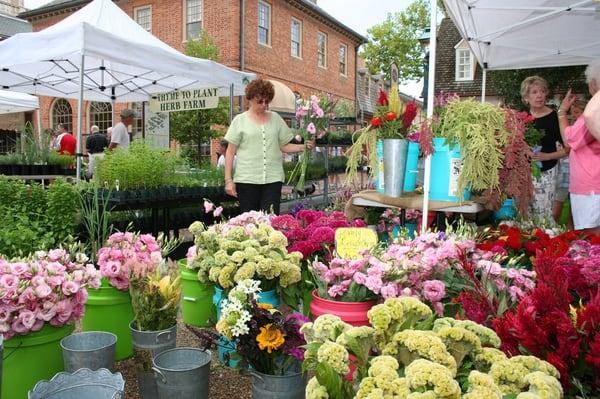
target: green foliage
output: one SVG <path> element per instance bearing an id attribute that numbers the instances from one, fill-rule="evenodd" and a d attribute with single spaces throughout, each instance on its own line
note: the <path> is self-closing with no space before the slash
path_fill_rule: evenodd
<path id="1" fill-rule="evenodd" d="M 4 178 L 0 178 L 0 230 L 0 253 L 10 258 L 15 256 L 26 255 L 38 250 L 46 250 L 70 242 L 74 233 L 74 219 L 78 210 L 77 201 L 77 192 L 73 186 L 60 179 L 52 183 L 47 190 L 41 185 L 37 183 L 26 184 L 23 180 L 11 180 Z"/>
<path id="2" fill-rule="evenodd" d="M 81 211 L 81 222 L 85 232 L 86 252 L 90 254 L 91 260 L 95 263 L 97 251 L 103 246 L 114 229 L 110 219 L 109 210 L 109 205 L 110 191 L 106 192 L 106 196 L 102 196 L 99 189 L 88 183 L 81 183 L 79 187 L 80 191 L 78 198 Z"/>
<path id="3" fill-rule="evenodd" d="M 108 152 L 98 165 L 96 172 L 95 179 L 100 186 L 117 187 L 121 190 L 125 190 L 145 188 L 153 188 L 173 184 L 176 178 L 175 171 L 176 166 L 182 162 L 177 155 L 154 148 L 141 142 L 133 142 L 128 150 L 121 148 Z"/>
<path id="4" fill-rule="evenodd" d="M 559 67 L 545 68 L 525 69 L 501 71 L 493 71 L 490 75 L 490 85 L 495 88 L 497 95 L 504 100 L 506 106 L 520 110 L 526 110 L 527 108 L 522 102 L 520 94 L 520 86 L 522 81 L 528 76 L 537 75 L 542 77 L 548 81 L 549 98 L 556 94 L 563 94 L 570 86 L 574 92 L 587 95 L 588 91 L 587 85 L 583 76 L 585 66 L 572 66 L 570 67 Z"/>
<path id="5" fill-rule="evenodd" d="M 363 56 L 371 73 L 385 72 L 386 79 L 390 78 L 390 65 L 395 62 L 399 69 L 399 81 L 422 78 L 423 74 L 423 60 L 424 54 L 418 39 L 429 25 L 429 10 L 428 3 L 424 0 L 416 0 L 409 5 L 405 11 L 393 14 L 389 14 L 386 20 L 380 24 L 372 27 L 368 30 L 369 43 L 364 46 Z"/>
<path id="6" fill-rule="evenodd" d="M 174 112 L 170 112 L 170 133 L 172 138 L 183 144 L 196 144 L 198 149 L 197 159 L 200 159 L 200 145 L 207 142 L 212 138 L 222 135 L 222 131 L 214 128 L 216 125 L 228 125 L 229 105 L 228 99 L 220 98 L 217 108 L 212 109 Z M 195 40 L 188 41 L 186 45 L 186 54 L 193 57 L 201 58 L 218 61 L 218 49 L 213 40 L 207 32 L 203 30 L 199 38 Z"/>

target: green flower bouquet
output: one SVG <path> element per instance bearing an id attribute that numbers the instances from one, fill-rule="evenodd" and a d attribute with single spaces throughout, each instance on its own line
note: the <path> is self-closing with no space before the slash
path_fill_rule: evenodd
<path id="1" fill-rule="evenodd" d="M 333 399 L 352 397 L 359 399 L 382 397 L 414 399 L 421 398 L 473 399 L 478 398 L 538 398 L 559 399 L 563 397 L 558 371 L 549 363 L 533 356 L 515 356 L 510 358 L 498 349 L 501 342 L 494 331 L 471 321 L 448 318 L 433 319 L 433 313 L 429 307 L 412 297 L 390 298 L 383 303 L 372 308 L 368 314 L 371 326 L 354 327 L 331 315 L 320 316 L 312 323 L 306 323 L 301 329 L 307 342 L 303 369 L 314 371 L 314 376 L 307 384 L 306 399 L 326 398 Z"/>
<path id="2" fill-rule="evenodd" d="M 188 264 L 190 268 L 197 270 L 199 280 L 204 283 L 212 282 L 223 290 L 228 291 L 241 281 L 249 279 L 260 280 L 262 291 L 277 290 L 287 304 L 293 308 L 297 307 L 300 291 L 296 284 L 301 280 L 301 273 L 300 262 L 303 255 L 299 252 L 289 253 L 286 248 L 288 244 L 287 237 L 272 227 L 267 216 L 256 212 L 252 219 L 248 214 L 253 212 L 248 212 L 226 223 L 216 224 L 206 228 L 201 222 L 195 222 L 190 227 L 190 231 L 195 235 L 195 253 Z M 241 223 L 239 217 L 248 219 Z"/>

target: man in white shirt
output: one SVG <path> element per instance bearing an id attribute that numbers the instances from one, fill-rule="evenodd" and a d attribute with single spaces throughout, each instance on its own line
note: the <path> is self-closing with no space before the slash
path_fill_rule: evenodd
<path id="1" fill-rule="evenodd" d="M 113 149 L 117 147 L 128 149 L 130 142 L 130 138 L 127 126 L 132 125 L 135 117 L 135 112 L 130 109 L 123 109 L 121 112 L 121 121 L 112 128 L 111 137 L 110 142 L 109 149 Z"/>

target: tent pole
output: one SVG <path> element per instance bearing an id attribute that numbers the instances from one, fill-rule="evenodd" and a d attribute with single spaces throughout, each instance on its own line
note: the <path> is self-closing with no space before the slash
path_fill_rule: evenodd
<path id="1" fill-rule="evenodd" d="M 483 68 L 482 73 L 482 82 L 481 99 L 481 103 L 485 103 L 486 92 L 487 74 L 487 69 L 485 68 Z"/>
<path id="2" fill-rule="evenodd" d="M 38 129 L 38 135 L 41 140 L 42 134 L 42 129 L 41 120 L 42 122 L 41 113 L 41 107 L 39 107 L 39 97 L 38 100 L 38 108 L 36 111 L 37 123 Z"/>
<path id="3" fill-rule="evenodd" d="M 437 0 L 430 0 L 430 33 L 429 56 L 428 84 L 427 111 L 427 117 L 430 121 L 433 115 L 435 94 L 434 90 L 435 86 L 435 72 L 436 56 L 437 34 Z M 422 210 L 423 214 L 421 228 L 421 234 L 423 234 L 427 231 L 428 225 L 429 197 L 431 170 L 431 155 L 429 155 L 425 158 L 424 173 L 423 202 Z"/>
<path id="4" fill-rule="evenodd" d="M 111 89 L 111 109 L 112 123 L 111 121 L 113 128 L 116 124 L 115 108 L 116 102 L 115 89 L 114 85 Z"/>
<path id="5" fill-rule="evenodd" d="M 231 84 L 230 86 L 229 101 L 229 122 L 231 123 L 233 119 L 234 113 L 234 84 Z"/>
<path id="6" fill-rule="evenodd" d="M 82 118 L 83 114 L 83 102 L 84 94 L 83 90 L 84 84 L 83 80 L 84 78 L 84 67 L 85 55 L 82 53 L 81 58 L 79 76 L 79 96 L 77 112 L 78 113 L 77 124 L 77 128 L 76 157 L 76 182 L 79 182 L 81 174 L 82 158 L 82 136 L 83 122 Z"/>

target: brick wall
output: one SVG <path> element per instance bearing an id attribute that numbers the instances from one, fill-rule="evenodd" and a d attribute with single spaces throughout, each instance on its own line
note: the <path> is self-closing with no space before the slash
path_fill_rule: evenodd
<path id="1" fill-rule="evenodd" d="M 351 100 L 355 100 L 355 48 L 359 40 L 347 35 L 312 14 L 302 11 L 284 0 L 267 0 L 271 6 L 271 47 L 266 47 L 258 44 L 258 0 L 247 0 L 245 16 L 245 69 L 271 79 L 279 80 L 304 96 L 312 94 L 329 92 L 339 97 Z M 239 55 L 240 9 L 239 0 L 204 0 L 203 11 L 203 27 L 214 39 L 219 49 L 219 62 L 236 69 L 240 68 Z M 166 43 L 180 51 L 184 51 L 184 0 L 125 0 L 116 3 L 132 18 L 136 7 L 151 5 L 152 9 L 152 33 Z M 70 8 L 56 12 L 52 15 L 36 16 L 29 19 L 35 32 L 56 23 L 79 8 Z M 290 43 L 291 17 L 302 21 L 302 59 L 291 56 Z M 327 69 L 317 67 L 317 31 L 327 33 Z M 42 128 L 51 127 L 50 107 L 54 99 L 49 97 L 41 97 Z M 347 76 L 342 76 L 339 72 L 339 48 L 341 43 L 347 45 Z M 83 118 L 84 134 L 89 131 L 88 120 L 88 105 L 86 101 Z M 68 100 L 71 105 L 73 113 L 73 125 L 76 132 L 77 100 Z M 116 104 L 117 117 L 119 111 L 129 104 Z"/>

